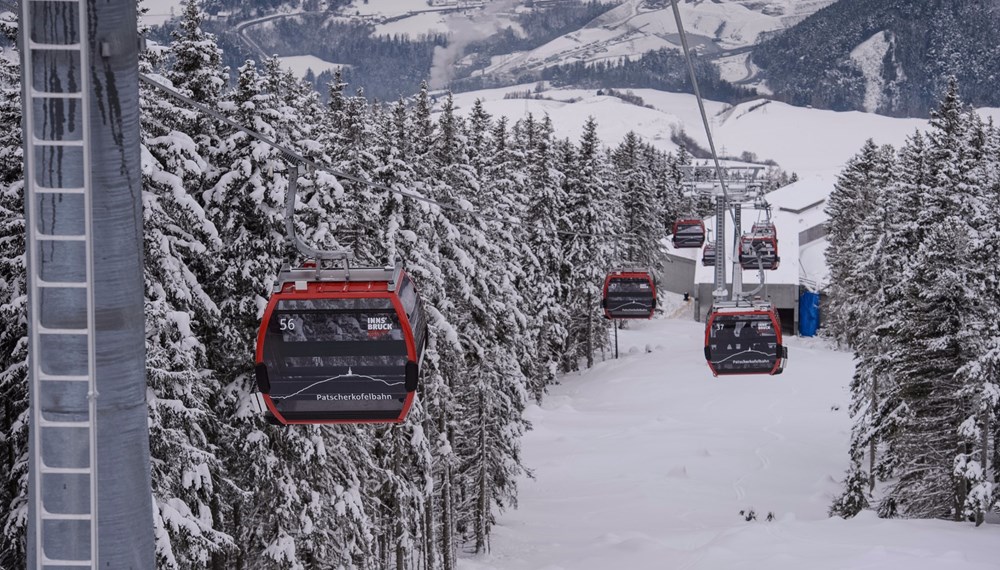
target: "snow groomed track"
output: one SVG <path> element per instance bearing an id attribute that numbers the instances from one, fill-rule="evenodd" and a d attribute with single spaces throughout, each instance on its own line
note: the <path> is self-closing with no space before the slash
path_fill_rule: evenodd
<path id="1" fill-rule="evenodd" d="M 520 481 L 519 508 L 502 514 L 491 536 L 491 553 L 461 560 L 461 570 L 755 569 L 804 570 L 879 568 L 993 570 L 1000 568 L 1000 524 L 980 527 L 944 521 L 881 520 L 867 512 L 850 521 L 826 516 L 846 466 L 849 425 L 847 386 L 854 368 L 850 353 L 834 351 L 821 340 L 790 337 L 790 360 L 783 376 L 712 377 L 702 355 L 704 325 L 688 320 L 689 311 L 681 310 L 683 318 L 631 323 L 620 335 L 622 358 L 599 363 L 591 370 L 567 376 L 549 392 L 542 406 L 530 406 L 526 413 L 535 428 L 523 440 L 524 461 L 535 477 Z M 757 519 L 745 521 L 752 509 Z"/>

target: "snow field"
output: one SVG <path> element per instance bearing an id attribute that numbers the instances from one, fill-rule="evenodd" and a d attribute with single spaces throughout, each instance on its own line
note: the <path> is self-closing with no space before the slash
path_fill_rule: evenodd
<path id="1" fill-rule="evenodd" d="M 565 376 L 549 393 L 541 406 L 532 405 L 525 411 L 534 428 L 524 438 L 523 459 L 534 478 L 521 478 L 518 509 L 502 513 L 492 534 L 491 553 L 461 560 L 461 570 L 520 570 L 695 569 L 714 570 L 751 569 L 786 570 L 863 569 L 996 569 L 1000 526 L 979 527 L 943 521 L 881 520 L 868 512 L 850 521 L 826 516 L 847 464 L 849 383 L 853 368 L 851 354 L 832 350 L 819 339 L 786 338 L 791 356 L 784 375 L 713 378 L 703 360 L 703 325 L 686 319 L 658 319 L 632 323 L 619 333 L 623 358 L 599 363 L 591 370 Z M 683 303 L 674 295 L 668 313 L 684 313 Z M 739 513 L 752 508 L 758 520 L 747 522 Z"/>
<path id="2" fill-rule="evenodd" d="M 915 130 L 927 130 L 927 120 L 914 118 L 897 118 L 861 112 L 840 112 L 794 106 L 766 99 L 758 99 L 733 106 L 713 101 L 705 101 L 716 144 L 722 154 L 738 156 L 744 151 L 755 152 L 760 160 L 773 159 L 785 170 L 799 174 L 818 173 L 835 176 L 870 137 L 878 144 L 891 144 L 899 148 Z M 594 116 L 598 124 L 598 135 L 605 144 L 617 145 L 631 129 L 644 140 L 665 151 L 673 151 L 678 147 L 670 140 L 671 132 L 683 130 L 705 149 L 708 145 L 694 95 L 646 89 L 619 88 L 639 96 L 653 109 L 626 103 L 616 97 L 598 96 L 595 89 L 546 89 L 540 94 L 553 100 L 503 99 L 504 93 L 534 91 L 534 83 L 516 86 L 455 94 L 454 99 L 458 113 L 469 113 L 476 98 L 484 99 L 484 108 L 494 116 L 504 115 L 514 122 L 532 112 L 537 117 L 550 115 L 557 135 L 578 141 L 588 116 Z M 981 115 L 1000 120 L 1000 109 L 979 109 Z"/>
<path id="3" fill-rule="evenodd" d="M 347 64 L 341 64 L 329 62 L 315 56 L 306 55 L 296 56 L 279 57 L 282 67 L 288 69 L 298 77 L 304 77 L 309 70 L 312 70 L 314 74 L 319 74 L 325 71 L 333 71 L 338 68 L 350 68 L 351 66 Z"/>

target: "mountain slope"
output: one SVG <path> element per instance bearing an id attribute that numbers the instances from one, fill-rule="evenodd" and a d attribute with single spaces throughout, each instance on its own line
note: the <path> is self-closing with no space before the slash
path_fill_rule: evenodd
<path id="1" fill-rule="evenodd" d="M 1000 0 L 970 0 L 963 2 L 944 0 L 842 0 L 817 12 L 786 32 L 762 42 L 753 52 L 753 63 L 764 69 L 768 84 L 779 98 L 798 105 L 810 105 L 837 110 L 865 109 L 893 115 L 925 116 L 943 92 L 948 76 L 954 74 L 960 82 L 963 99 L 975 106 L 997 106 L 1000 102 L 1000 92 L 995 88 L 1000 67 Z"/>

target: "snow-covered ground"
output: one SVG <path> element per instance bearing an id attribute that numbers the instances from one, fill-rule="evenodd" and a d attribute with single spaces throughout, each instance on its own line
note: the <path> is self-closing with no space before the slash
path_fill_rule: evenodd
<path id="1" fill-rule="evenodd" d="M 859 151 L 866 139 L 873 138 L 877 144 L 902 145 L 915 130 L 928 128 L 925 119 L 897 118 L 860 112 L 839 112 L 794 106 L 766 99 L 759 99 L 732 106 L 713 101 L 705 101 L 717 148 L 725 155 L 738 156 L 745 151 L 754 152 L 760 160 L 773 159 L 785 170 L 803 175 L 810 173 L 835 174 L 841 170 L 848 159 Z M 476 99 L 483 99 L 487 112 L 517 120 L 532 112 L 537 117 L 550 115 L 557 136 L 578 140 L 588 117 L 593 116 L 597 120 L 600 138 L 608 145 L 617 145 L 630 129 L 660 149 L 671 151 L 677 147 L 670 139 L 672 132 L 683 130 L 704 148 L 708 147 L 694 95 L 645 89 L 631 89 L 651 108 L 633 105 L 614 97 L 597 95 L 595 90 L 571 89 L 547 89 L 539 94 L 550 99 L 503 99 L 506 93 L 534 91 L 535 85 L 527 85 L 462 93 L 454 95 L 458 112 L 468 113 Z M 1000 109 L 980 109 L 980 115 L 1000 120 Z"/>
<path id="2" fill-rule="evenodd" d="M 999 566 L 1000 525 L 981 526 L 933 520 L 880 520 L 868 512 L 850 521 L 826 516 L 847 464 L 849 382 L 853 369 L 851 355 L 831 349 L 818 339 L 786 338 L 791 356 L 784 375 L 712 378 L 702 355 L 704 325 L 687 320 L 690 310 L 672 296 L 668 312 L 684 318 L 637 322 L 621 332 L 622 358 L 599 363 L 591 370 L 563 377 L 540 406 L 533 405 L 525 412 L 535 428 L 524 437 L 523 458 L 534 478 L 521 477 L 518 509 L 502 513 L 493 532 L 489 554 L 463 557 L 460 570 L 659 570 L 831 570 L 835 569 L 924 570 L 996 570 Z M 747 522 L 741 512 L 755 511 L 757 520 Z"/>
<path id="3" fill-rule="evenodd" d="M 669 2 L 656 4 L 642 0 L 625 0 L 584 27 L 492 67 L 487 71 L 516 73 L 543 68 L 553 64 L 579 61 L 592 62 L 623 57 L 636 57 L 644 51 L 666 47 L 681 49 L 675 22 Z M 706 54 L 750 46 L 757 42 L 761 34 L 787 28 L 830 3 L 834 0 L 716 0 L 711 2 L 681 2 L 680 7 L 685 28 L 691 42 Z"/>
<path id="4" fill-rule="evenodd" d="M 345 64 L 331 63 L 315 56 L 307 55 L 295 56 L 279 57 L 282 67 L 291 70 L 297 77 L 304 77 L 308 70 L 312 70 L 314 74 L 319 74 L 325 71 L 332 71 L 339 67 L 348 68 L 352 66 Z"/>

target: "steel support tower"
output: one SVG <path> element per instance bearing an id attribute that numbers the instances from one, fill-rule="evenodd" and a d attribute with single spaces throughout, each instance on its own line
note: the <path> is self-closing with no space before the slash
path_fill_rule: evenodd
<path id="1" fill-rule="evenodd" d="M 28 567 L 34 569 L 79 568 L 153 568 L 154 556 L 147 411 L 145 396 L 142 235 L 142 183 L 139 146 L 138 49 L 134 0 L 22 0 L 20 30 L 22 73 L 30 396 Z"/>

